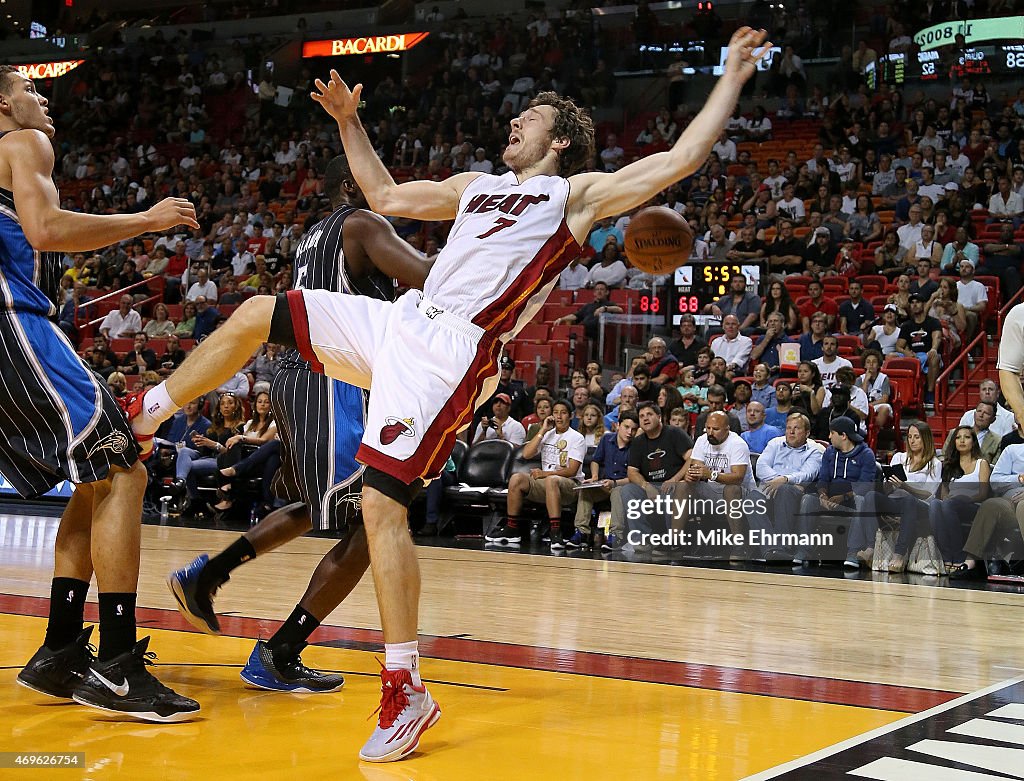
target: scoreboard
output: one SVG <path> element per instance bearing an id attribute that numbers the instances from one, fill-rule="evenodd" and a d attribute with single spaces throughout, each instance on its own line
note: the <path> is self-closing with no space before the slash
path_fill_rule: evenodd
<path id="1" fill-rule="evenodd" d="M 994 74 L 1011 75 L 1024 73 L 1024 44 L 1004 44 L 970 48 L 952 55 L 941 55 L 939 51 L 898 52 L 880 56 L 877 61 L 869 64 L 865 69 L 865 75 L 869 88 L 876 89 L 881 84 L 900 85 L 910 81 L 934 81 L 951 77 L 959 78 Z"/>
<path id="2" fill-rule="evenodd" d="M 746 281 L 746 291 L 761 296 L 765 295 L 762 286 L 767 280 L 764 263 L 752 261 L 731 262 L 711 261 L 695 261 L 686 264 L 675 270 L 673 280 L 664 312 L 671 311 L 671 325 L 678 326 L 682 314 L 694 315 L 698 324 L 705 324 L 711 317 L 702 314 L 705 305 L 714 303 L 728 291 L 730 278 L 735 274 L 742 274 Z M 641 311 L 643 311 L 643 299 L 641 299 Z"/>

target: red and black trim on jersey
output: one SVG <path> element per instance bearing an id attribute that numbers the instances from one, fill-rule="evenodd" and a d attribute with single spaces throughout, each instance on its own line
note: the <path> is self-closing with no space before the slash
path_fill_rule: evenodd
<path id="1" fill-rule="evenodd" d="M 581 248 L 563 218 L 558 228 L 519 275 L 510 287 L 473 318 L 472 322 L 485 330 L 488 334 L 499 335 L 513 331 L 524 306 L 536 293 L 558 277 L 572 259 L 578 256 Z"/>
<path id="2" fill-rule="evenodd" d="M 446 401 L 424 434 L 415 452 L 405 460 L 396 459 L 362 443 L 356 455 L 357 461 L 391 475 L 409 485 L 418 478 L 433 479 L 439 475 L 453 449 L 457 433 L 472 420 L 476 401 L 480 396 L 484 383 L 496 374 L 502 346 L 497 340 L 485 335 L 479 343 L 475 359 L 452 394 Z"/>
<path id="3" fill-rule="evenodd" d="M 323 364 L 316 354 L 311 344 L 309 328 L 309 321 L 302 290 L 298 288 L 286 291 L 286 299 L 289 307 L 295 340 L 295 345 L 300 354 L 310 365 L 310 369 L 319 373 L 326 373 Z"/>

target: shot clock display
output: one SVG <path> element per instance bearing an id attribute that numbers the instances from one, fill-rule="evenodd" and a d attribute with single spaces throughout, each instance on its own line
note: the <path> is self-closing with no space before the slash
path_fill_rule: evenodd
<path id="1" fill-rule="evenodd" d="M 762 296 L 762 281 L 765 277 L 762 263 L 737 263 L 708 261 L 689 263 L 677 269 L 674 273 L 671 301 L 672 326 L 678 325 L 680 316 L 684 314 L 694 315 L 698 324 L 704 324 L 709 317 L 702 314 L 704 307 L 716 301 L 728 291 L 730 278 L 736 273 L 745 276 L 747 291 Z"/>
<path id="2" fill-rule="evenodd" d="M 956 52 L 925 51 L 904 53 L 900 52 L 883 55 L 865 68 L 865 78 L 870 88 L 875 89 L 883 83 L 897 85 L 912 81 L 928 81 L 994 74 L 1015 74 L 1024 71 L 1024 44 L 1002 44 L 975 47 Z"/>

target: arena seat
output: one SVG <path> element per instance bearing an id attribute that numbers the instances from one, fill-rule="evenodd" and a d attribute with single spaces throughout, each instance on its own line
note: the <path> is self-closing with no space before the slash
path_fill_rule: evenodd
<path id="1" fill-rule="evenodd" d="M 485 440 L 468 448 L 457 470 L 457 485 L 446 488 L 445 495 L 450 501 L 456 518 L 468 512 L 475 514 L 485 510 L 483 527 L 466 536 L 479 537 L 498 522 L 497 504 L 489 494 L 490 489 L 507 489 L 509 470 L 515 450 L 512 444 L 503 440 Z M 503 496 L 499 505 L 504 506 L 505 501 Z"/>

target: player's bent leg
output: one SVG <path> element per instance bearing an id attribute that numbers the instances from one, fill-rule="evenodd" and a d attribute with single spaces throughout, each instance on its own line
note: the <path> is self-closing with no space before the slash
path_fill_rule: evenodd
<path id="1" fill-rule="evenodd" d="M 309 637 L 321 623 L 351 592 L 369 566 L 369 556 L 366 535 L 362 525 L 358 524 L 322 558 L 312 577 L 305 594 L 289 618 L 269 640 L 258 642 L 241 674 L 241 678 L 251 685 L 265 689 L 304 693 L 322 693 L 336 691 L 344 686 L 344 677 L 340 674 L 330 674 L 308 668 L 302 662 L 300 655 Z"/>
<path id="2" fill-rule="evenodd" d="M 216 592 L 229 578 L 230 572 L 239 566 L 308 532 L 312 527 L 307 506 L 300 502 L 278 509 L 269 514 L 256 526 L 212 558 L 205 552 L 185 566 L 170 573 L 165 581 L 175 599 L 179 612 L 196 628 L 208 634 L 220 634 L 220 626 L 213 605 Z"/>
<path id="3" fill-rule="evenodd" d="M 260 345 L 266 341 L 270 332 L 277 298 L 269 296 L 256 296 L 245 301 L 225 323 L 197 346 L 168 380 L 131 400 L 126 411 L 136 435 L 141 438 L 151 437 L 161 423 L 172 415 L 186 402 L 199 397 L 221 385 L 229 379 L 245 364 Z"/>
<path id="4" fill-rule="evenodd" d="M 362 505 L 375 587 L 384 635 L 386 662 L 381 672 L 382 694 L 378 725 L 360 752 L 360 759 L 372 762 L 388 762 L 401 759 L 415 751 L 422 733 L 440 719 L 440 709 L 420 680 L 416 639 L 420 581 L 418 564 L 407 526 L 407 509 L 416 493 L 416 487 L 407 485 L 371 467 L 365 471 Z"/>
<path id="5" fill-rule="evenodd" d="M 56 539 L 54 576 L 52 580 L 48 623 L 43 644 L 17 676 L 17 683 L 47 696 L 69 699 L 95 659 L 89 641 L 93 627 L 83 628 L 85 600 L 92 574 L 91 543 L 90 539 L 93 493 L 93 484 L 79 484 L 75 489 L 62 516 Z"/>

